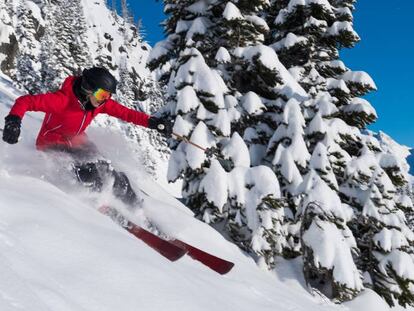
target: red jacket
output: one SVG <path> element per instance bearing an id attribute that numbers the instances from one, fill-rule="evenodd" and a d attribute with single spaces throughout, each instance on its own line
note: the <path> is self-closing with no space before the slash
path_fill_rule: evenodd
<path id="1" fill-rule="evenodd" d="M 63 84 L 61 89 L 56 92 L 38 95 L 27 95 L 18 98 L 9 113 L 23 118 L 26 111 L 41 111 L 46 113 L 43 123 L 37 138 L 36 145 L 38 149 L 43 150 L 51 146 L 62 145 L 72 147 L 78 147 L 87 142 L 87 137 L 84 132 L 95 116 L 101 113 L 104 113 L 128 122 L 143 126 L 148 127 L 148 120 L 150 116 L 140 112 L 125 107 L 113 100 L 108 100 L 102 105 L 92 110 L 83 110 L 79 101 L 75 95 L 72 89 L 73 84 L 76 77 L 68 77 Z"/>

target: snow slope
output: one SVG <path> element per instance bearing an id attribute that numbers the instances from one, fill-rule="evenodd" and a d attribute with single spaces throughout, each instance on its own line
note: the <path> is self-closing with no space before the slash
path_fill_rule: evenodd
<path id="1" fill-rule="evenodd" d="M 367 291 L 363 295 L 347 305 L 339 306 L 318 297 L 311 296 L 305 289 L 295 262 L 280 261 L 277 272 L 261 271 L 253 261 L 209 226 L 193 218 L 191 212 L 154 182 L 146 174 L 124 142 L 123 138 L 98 127 L 90 129 L 89 133 L 105 156 L 112 159 L 114 167 L 128 172 L 134 188 L 145 190 L 139 193 L 144 201 L 143 207 L 130 216 L 138 223 L 143 223 L 145 217 L 166 234 L 176 237 L 236 263 L 235 268 L 224 277 L 186 256 L 173 264 L 95 210 L 103 201 L 122 207 L 106 190 L 99 196 L 90 194 L 75 183 L 70 173 L 70 162 L 66 159 L 46 155 L 34 149 L 34 142 L 43 114 L 30 112 L 23 120 L 23 135 L 18 145 L 10 145 L 0 142 L 0 276 L 0 310 L 61 311 L 106 310 L 228 310 L 359 310 L 374 309 L 378 311 L 389 309 L 373 292 Z M 17 93 L 5 76 L 0 76 L 0 116 L 5 116 Z"/>

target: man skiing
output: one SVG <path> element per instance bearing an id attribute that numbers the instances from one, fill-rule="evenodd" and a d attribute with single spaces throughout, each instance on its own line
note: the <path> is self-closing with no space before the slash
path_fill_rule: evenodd
<path id="1" fill-rule="evenodd" d="M 116 80 L 108 70 L 98 67 L 83 70 L 82 76 L 69 76 L 64 82 L 61 88 L 57 92 L 35 95 L 26 95 L 18 98 L 5 119 L 5 124 L 3 132 L 3 140 L 11 145 L 18 142 L 22 118 L 27 111 L 40 111 L 46 113 L 36 141 L 36 148 L 43 151 L 53 150 L 66 152 L 74 158 L 73 168 L 77 178 L 80 182 L 96 191 L 100 191 L 105 180 L 112 176 L 114 180 L 113 189 L 114 195 L 130 206 L 134 205 L 137 200 L 136 194 L 131 187 L 128 179 L 124 173 L 113 170 L 108 161 L 102 160 L 96 161 L 98 154 L 96 147 L 88 138 L 85 131 L 93 119 L 100 113 L 104 113 L 127 122 L 157 130 L 168 138 L 172 131 L 171 123 L 165 119 L 152 116 L 128 108 L 111 99 L 111 95 L 116 92 Z"/>

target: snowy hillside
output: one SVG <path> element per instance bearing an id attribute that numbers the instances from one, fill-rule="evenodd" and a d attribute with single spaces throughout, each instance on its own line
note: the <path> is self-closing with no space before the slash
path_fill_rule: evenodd
<path id="1" fill-rule="evenodd" d="M 394 304 L 414 306 L 414 246 L 412 193 L 409 184 L 408 148 L 399 144 L 386 134 L 365 130 L 379 117 L 371 104 L 361 97 L 378 88 L 367 73 L 349 68 L 339 59 L 339 48 L 353 46 L 360 40 L 353 28 L 353 0 L 269 1 L 208 0 L 196 1 L 165 0 L 165 39 L 152 51 L 129 16 L 126 0 L 122 0 L 122 17 L 103 0 L 2 0 L 0 4 L 0 116 L 6 116 L 16 97 L 25 93 L 42 93 L 57 89 L 65 78 L 93 65 L 108 68 L 119 81 L 114 99 L 128 107 L 175 120 L 174 131 L 185 139 L 169 140 L 169 149 L 159 133 L 100 114 L 87 134 L 115 169 L 127 173 L 140 200 L 136 211 L 130 211 L 111 194 L 109 181 L 101 193 L 90 193 L 74 180 L 72 159 L 63 154 L 38 152 L 33 147 L 43 114 L 30 112 L 25 115 L 18 145 L 0 143 L 0 258 L 0 270 L 5 281 L 0 280 L 0 310 L 234 310 L 366 310 L 387 310 Z M 235 269 L 222 277 L 187 256 L 172 264 L 97 211 L 103 204 L 119 209 L 137 223 L 172 238 L 177 238 L 235 263 Z M 168 185 L 166 177 L 182 184 Z M 151 70 L 157 73 L 158 82 L 154 81 Z"/>
<path id="2" fill-rule="evenodd" d="M 126 171 L 131 178 L 134 188 L 143 190 L 149 195 L 139 193 L 144 200 L 143 208 L 130 215 L 138 223 L 143 223 L 146 217 L 168 236 L 176 237 L 235 263 L 235 268 L 225 276 L 221 276 L 187 257 L 171 263 L 95 210 L 102 203 L 110 203 L 122 208 L 107 191 L 96 197 L 75 184 L 68 168 L 70 163 L 66 160 L 41 153 L 34 149 L 34 140 L 40 125 L 41 114 L 31 113 L 25 117 L 22 138 L 17 145 L 0 144 L 0 269 L 2 277 L 0 281 L 0 310 L 53 310 L 183 310 L 348 310 L 361 310 L 365 309 L 388 310 L 388 306 L 375 294 L 369 290 L 345 307 L 336 305 L 318 296 L 312 297 L 305 288 L 297 262 L 279 262 L 275 273 L 260 270 L 253 261 L 209 226 L 193 218 L 191 212 L 152 180 L 135 159 L 124 138 L 98 127 L 92 128 L 89 133 L 105 156 L 113 160 L 114 167 Z M 18 93 L 11 86 L 10 79 L 0 76 L 0 114 L 5 115 Z"/>

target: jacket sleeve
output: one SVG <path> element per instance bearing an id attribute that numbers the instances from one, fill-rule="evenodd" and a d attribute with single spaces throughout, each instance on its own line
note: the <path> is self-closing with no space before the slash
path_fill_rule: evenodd
<path id="1" fill-rule="evenodd" d="M 49 113 L 54 113 L 62 111 L 64 109 L 68 102 L 67 98 L 63 92 L 59 90 L 58 92 L 36 95 L 27 95 L 17 98 L 10 112 L 12 114 L 23 118 L 24 114 L 28 111 L 39 111 Z"/>
<path id="2" fill-rule="evenodd" d="M 142 112 L 137 111 L 126 107 L 113 100 L 108 100 L 104 105 L 101 112 L 120 119 L 126 122 L 129 122 L 141 126 L 148 127 L 148 121 L 150 116 Z"/>

